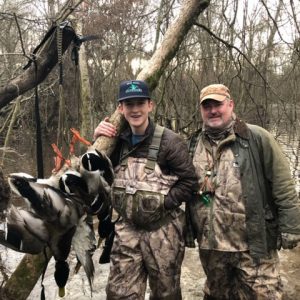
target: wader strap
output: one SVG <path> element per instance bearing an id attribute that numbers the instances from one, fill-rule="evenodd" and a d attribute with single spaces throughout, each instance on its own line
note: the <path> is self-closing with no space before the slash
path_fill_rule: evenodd
<path id="1" fill-rule="evenodd" d="M 151 144 L 149 147 L 147 162 L 145 168 L 153 171 L 155 167 L 155 164 L 157 160 L 158 154 L 160 147 L 162 136 L 164 131 L 164 127 L 160 126 L 161 125 L 156 125 L 152 140 Z"/>
<path id="2" fill-rule="evenodd" d="M 123 143 L 122 146 L 120 154 L 120 165 L 124 167 L 127 166 L 128 157 L 127 155 L 129 151 L 127 143 Z M 123 158 L 124 157 L 126 158 Z"/>
<path id="3" fill-rule="evenodd" d="M 201 130 L 199 130 L 195 132 L 190 139 L 188 145 L 188 149 L 189 153 L 192 158 L 194 157 L 194 154 L 196 150 L 196 148 L 200 139 L 202 135 L 202 134 Z"/>
<path id="4" fill-rule="evenodd" d="M 160 148 L 161 140 L 164 131 L 164 127 L 161 126 L 156 124 L 151 144 L 149 147 L 147 159 L 147 162 L 145 168 L 149 170 L 154 170 L 156 161 L 157 161 L 158 153 Z M 120 154 L 120 165 L 123 166 L 127 166 L 128 156 L 129 155 L 127 155 L 129 151 L 127 143 L 123 143 L 122 148 Z"/>

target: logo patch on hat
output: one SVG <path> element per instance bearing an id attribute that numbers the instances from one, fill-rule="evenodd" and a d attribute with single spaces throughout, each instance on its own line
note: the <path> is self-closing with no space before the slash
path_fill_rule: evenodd
<path id="1" fill-rule="evenodd" d="M 133 83 L 131 83 L 129 87 L 125 90 L 125 93 L 140 92 L 141 94 L 142 90 L 138 85 L 137 85 Z"/>
<path id="2" fill-rule="evenodd" d="M 121 101 L 129 99 L 139 98 L 143 98 L 150 99 L 150 95 L 147 83 L 141 80 L 125 80 L 127 81 L 123 81 L 120 83 L 119 90 L 118 101 Z"/>

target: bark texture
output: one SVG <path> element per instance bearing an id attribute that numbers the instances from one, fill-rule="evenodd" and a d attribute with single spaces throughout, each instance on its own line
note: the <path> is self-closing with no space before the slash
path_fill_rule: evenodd
<path id="1" fill-rule="evenodd" d="M 25 255 L 5 286 L 0 293 L 0 298 L 3 300 L 17 300 L 22 299 L 26 300 L 28 296 L 29 296 L 37 281 L 43 271 L 46 264 L 51 258 L 51 253 L 49 249 L 46 250 L 47 257 L 42 253 L 35 255 Z"/>
<path id="2" fill-rule="evenodd" d="M 8 204 L 10 200 L 10 189 L 6 180 L 4 177 L 3 172 L 1 166 L 0 169 L 0 216 L 4 210 L 8 207 Z"/>

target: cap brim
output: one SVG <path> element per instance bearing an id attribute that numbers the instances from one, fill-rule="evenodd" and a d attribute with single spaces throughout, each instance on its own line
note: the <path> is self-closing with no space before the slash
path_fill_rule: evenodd
<path id="1" fill-rule="evenodd" d="M 218 94 L 210 94 L 208 95 L 207 95 L 200 100 L 200 104 L 201 103 L 206 100 L 209 99 L 210 99 L 222 102 L 225 100 L 226 100 L 227 96 Z"/>
<path id="2" fill-rule="evenodd" d="M 135 99 L 139 99 L 143 98 L 146 99 L 150 99 L 150 96 L 134 95 L 129 96 L 120 98 L 117 100 L 118 102 L 126 100 Z"/>

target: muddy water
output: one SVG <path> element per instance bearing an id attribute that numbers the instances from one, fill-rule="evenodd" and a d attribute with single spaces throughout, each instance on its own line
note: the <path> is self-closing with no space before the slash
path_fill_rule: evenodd
<path id="1" fill-rule="evenodd" d="M 52 259 L 47 270 L 44 282 L 47 300 L 56 300 L 60 299 L 77 300 L 86 300 L 90 299 L 105 300 L 105 287 L 109 270 L 109 265 L 99 265 L 98 261 L 101 250 L 97 250 L 94 257 L 94 261 L 96 268 L 96 272 L 94 282 L 93 297 L 91 297 L 88 283 L 82 269 L 76 275 L 72 271 L 75 265 L 75 258 L 72 252 L 70 262 L 71 271 L 69 280 L 66 287 L 66 296 L 61 299 L 57 294 L 57 289 L 53 278 L 54 264 Z M 199 261 L 197 249 L 186 249 L 186 253 L 182 269 L 182 275 L 181 279 L 183 298 L 185 300 L 193 300 L 202 299 L 203 295 L 203 286 L 205 281 L 205 277 Z M 292 250 L 281 250 L 279 253 L 281 264 L 281 275 L 284 286 L 285 295 L 284 300 L 300 300 L 300 246 Z M 2 247 L 0 250 L 2 261 L 8 270 L 12 271 L 16 263 L 21 259 L 22 255 L 10 250 L 5 250 Z M 30 295 L 27 299 L 32 300 L 40 299 L 40 280 Z M 148 290 L 146 299 L 148 299 L 149 292 Z"/>

